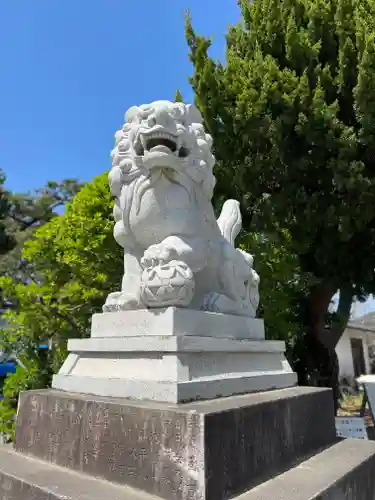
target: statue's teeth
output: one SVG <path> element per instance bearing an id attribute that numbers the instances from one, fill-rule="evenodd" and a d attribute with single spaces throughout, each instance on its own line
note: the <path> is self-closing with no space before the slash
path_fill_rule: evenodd
<path id="1" fill-rule="evenodd" d="M 164 138 L 169 139 L 175 141 L 176 139 L 173 135 L 166 132 L 158 131 L 156 131 L 150 134 L 149 133 L 149 138 Z"/>

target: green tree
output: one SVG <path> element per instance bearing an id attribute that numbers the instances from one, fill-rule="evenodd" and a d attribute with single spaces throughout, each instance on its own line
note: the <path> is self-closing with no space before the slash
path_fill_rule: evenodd
<path id="1" fill-rule="evenodd" d="M 4 346 L 9 350 L 17 353 L 28 369 L 19 368 L 17 373 L 8 377 L 4 386 L 5 399 L 0 403 L 0 430 L 11 433 L 13 428 L 13 419 L 19 390 L 44 387 L 49 385 L 52 374 L 57 372 L 66 356 L 66 339 L 89 336 L 90 320 L 93 313 L 99 311 L 107 294 L 120 286 L 123 264 L 121 249 L 113 238 L 112 200 L 107 181 L 107 174 L 103 174 L 83 187 L 66 209 L 64 214 L 54 218 L 34 232 L 33 237 L 25 243 L 21 257 L 33 265 L 33 273 L 28 281 L 18 280 L 12 275 L 0 278 L 0 283 L 6 300 L 17 305 L 16 309 L 7 311 L 5 317 L 11 327 L 1 331 Z M 47 342 L 52 342 L 52 348 L 46 353 L 42 354 L 38 345 Z"/>
<path id="2" fill-rule="evenodd" d="M 0 257 L 10 251 L 14 247 L 16 243 L 14 239 L 10 233 L 4 221 L 8 218 L 10 210 L 9 195 L 7 191 L 4 186 L 5 176 L 2 170 L 0 170 Z"/>
<path id="3" fill-rule="evenodd" d="M 177 102 L 184 102 L 183 99 L 183 97 L 179 89 L 177 89 L 175 94 L 174 101 Z"/>
<path id="4" fill-rule="evenodd" d="M 264 319 L 267 338 L 286 341 L 287 355 L 288 359 L 300 371 L 304 371 L 303 349 L 301 352 L 300 340 L 303 336 L 304 328 L 300 320 L 300 307 L 309 285 L 308 278 L 301 273 L 297 256 L 289 252 L 285 246 L 276 237 L 271 238 L 264 234 L 258 233 L 245 233 L 242 237 L 242 245 L 245 250 L 251 250 L 254 257 L 255 267 L 261 278 L 259 291 L 261 300 L 257 314 Z"/>
<path id="5" fill-rule="evenodd" d="M 227 54 L 225 66 L 209 57 L 210 40 L 196 34 L 187 14 L 186 34 L 194 70 L 191 81 L 195 92 L 196 102 L 213 137 L 217 160 L 218 194 L 237 197 L 242 202 L 245 230 L 291 237 L 282 243 L 290 253 L 297 256 L 299 269 L 309 282 L 305 300 L 300 303 L 301 319 L 305 325 L 306 364 L 310 382 L 337 388 L 338 369 L 335 348 L 348 318 L 353 296 L 373 289 L 375 244 L 375 7 L 374 0 L 274 0 L 240 1 L 242 22 L 230 28 L 227 37 Z M 339 311 L 333 317 L 327 314 L 333 295 L 340 289 Z"/>
<path id="6" fill-rule="evenodd" d="M 22 257 L 21 253 L 24 243 L 29 240 L 35 230 L 55 217 L 82 187 L 82 184 L 74 180 L 67 179 L 59 183 L 55 182 L 50 182 L 44 187 L 28 193 L 6 193 L 6 212 L 2 219 L 4 231 L 11 242 L 0 254 L 0 276 L 11 276 L 16 280 L 26 282 L 34 275 L 33 264 Z M 15 306 L 15 304 L 5 303 L 0 300 L 0 312 L 4 307 Z"/>

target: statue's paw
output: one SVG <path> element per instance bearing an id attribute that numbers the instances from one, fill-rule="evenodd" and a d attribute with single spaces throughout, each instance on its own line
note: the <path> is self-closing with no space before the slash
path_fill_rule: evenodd
<path id="1" fill-rule="evenodd" d="M 177 253 L 174 248 L 168 246 L 161 243 L 162 244 L 158 244 L 152 245 L 145 251 L 142 259 L 141 260 L 141 264 L 144 269 L 150 268 L 165 264 L 177 258 Z"/>
<path id="2" fill-rule="evenodd" d="M 131 310 L 140 308 L 140 303 L 138 299 L 132 295 L 121 292 L 115 292 L 109 294 L 107 298 L 105 303 L 102 308 L 103 312 L 112 312 L 124 310 Z"/>

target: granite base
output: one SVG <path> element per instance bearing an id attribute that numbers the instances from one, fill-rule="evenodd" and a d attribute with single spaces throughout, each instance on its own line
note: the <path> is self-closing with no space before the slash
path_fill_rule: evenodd
<path id="1" fill-rule="evenodd" d="M 325 389 L 295 388 L 178 405 L 93 397 L 52 390 L 23 392 L 20 398 L 15 445 L 15 451 L 79 472 L 135 488 L 168 500 L 225 500 L 246 491 L 268 478 L 277 474 L 299 461 L 336 442 L 331 392 Z"/>

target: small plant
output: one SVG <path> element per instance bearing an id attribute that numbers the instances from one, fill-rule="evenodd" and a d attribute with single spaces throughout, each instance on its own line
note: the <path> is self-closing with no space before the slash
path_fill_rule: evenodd
<path id="1" fill-rule="evenodd" d="M 39 373 L 35 364 L 33 364 L 25 360 L 25 365 L 23 367 L 18 366 L 15 373 L 9 375 L 5 380 L 3 387 L 3 393 L 4 399 L 0 401 L 0 432 L 5 438 L 7 442 L 14 440 L 15 427 L 19 393 L 38 386 Z"/>

